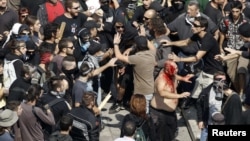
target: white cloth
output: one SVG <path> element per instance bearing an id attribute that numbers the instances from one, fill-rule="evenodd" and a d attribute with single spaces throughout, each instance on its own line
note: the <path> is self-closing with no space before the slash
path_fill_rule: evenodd
<path id="1" fill-rule="evenodd" d="M 134 141 L 136 140 L 130 137 L 124 136 L 125 137 L 118 138 L 113 141 Z"/>

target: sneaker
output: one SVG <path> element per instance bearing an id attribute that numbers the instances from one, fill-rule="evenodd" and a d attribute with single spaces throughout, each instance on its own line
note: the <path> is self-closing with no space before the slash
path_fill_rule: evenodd
<path id="1" fill-rule="evenodd" d="M 111 106 L 109 110 L 109 114 L 114 114 L 120 111 L 121 110 L 121 106 L 119 104 L 115 104 Z"/>

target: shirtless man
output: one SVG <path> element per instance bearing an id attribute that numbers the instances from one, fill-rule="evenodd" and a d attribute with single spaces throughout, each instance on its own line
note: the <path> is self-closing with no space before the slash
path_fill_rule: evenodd
<path id="1" fill-rule="evenodd" d="M 188 75 L 184 77 L 178 76 L 177 73 L 178 69 L 176 63 L 171 60 L 167 60 L 165 63 L 165 66 L 158 76 L 155 81 L 155 92 L 152 101 L 151 100 L 150 114 L 153 119 L 155 127 L 155 133 L 159 135 L 155 136 L 157 137 L 156 141 L 170 141 L 174 139 L 175 138 L 175 134 L 177 127 L 177 119 L 175 110 L 178 104 L 178 99 L 181 98 L 186 98 L 191 94 L 188 92 L 184 92 L 178 95 L 176 89 L 177 85 L 177 81 L 179 80 L 191 83 L 190 82 L 189 79 L 194 75 Z"/>

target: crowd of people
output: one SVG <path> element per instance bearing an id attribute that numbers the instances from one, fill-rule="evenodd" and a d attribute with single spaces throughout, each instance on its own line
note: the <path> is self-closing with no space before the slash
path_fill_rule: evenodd
<path id="1" fill-rule="evenodd" d="M 178 133 L 178 129 L 176 112 L 177 108 L 184 109 L 194 106 L 197 112 L 197 125 L 201 131 L 201 141 L 207 141 L 208 125 L 223 125 L 250 124 L 250 84 L 249 80 L 250 36 L 250 2 L 246 0 L 201 0 L 179 0 L 0 0 L 0 140 L 11 141 L 99 141 L 100 133 L 105 126 L 102 120 L 102 112 L 100 106 L 105 94 L 111 93 L 112 97 L 109 101 L 113 103 L 109 110 L 109 114 L 115 114 L 122 110 L 126 109 L 130 112 L 124 117 L 120 127 L 121 135 L 114 141 L 136 140 L 137 128 L 141 128 L 147 140 L 156 141 L 173 141 Z"/>

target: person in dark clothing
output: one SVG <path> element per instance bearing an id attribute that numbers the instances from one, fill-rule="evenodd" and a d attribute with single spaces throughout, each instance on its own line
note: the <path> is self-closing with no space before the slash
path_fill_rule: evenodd
<path id="1" fill-rule="evenodd" d="M 63 98 L 65 94 L 65 88 L 64 84 L 63 77 L 53 76 L 55 77 L 51 77 L 48 83 L 48 87 L 49 91 L 48 90 L 47 94 L 43 94 L 38 104 L 39 105 L 44 106 L 42 107 L 46 109 L 49 108 L 44 105 L 48 104 L 56 99 L 60 99 L 62 100 L 58 102 L 50 107 L 49 107 L 54 115 L 55 123 L 58 123 L 63 115 L 66 115 L 71 109 L 71 107 L 67 101 Z M 50 133 L 54 132 L 51 126 L 50 127 L 46 127 L 46 130 Z"/>
<path id="2" fill-rule="evenodd" d="M 69 136 L 69 131 L 71 130 L 73 122 L 73 119 L 67 115 L 66 115 L 62 117 L 60 121 L 60 131 L 57 131 L 51 134 L 49 138 L 49 141 L 73 141 L 70 135 Z"/>
<path id="3" fill-rule="evenodd" d="M 86 140 L 93 141 L 99 141 L 100 130 L 101 124 L 100 115 L 99 117 L 100 112 L 97 107 L 96 104 L 96 94 L 92 92 L 86 92 L 83 94 L 81 106 L 74 108 L 71 111 L 68 115 L 72 117 L 73 119 L 73 124 L 72 129 L 70 132 L 70 134 L 74 141 L 88 141 Z"/>
<path id="4" fill-rule="evenodd" d="M 31 84 L 32 75 L 36 70 L 37 69 L 33 66 L 25 64 L 21 70 L 21 77 L 16 79 L 12 84 L 10 87 L 8 98 L 8 101 L 18 101 L 22 102 L 24 100 L 26 91 L 27 91 Z"/>
<path id="5" fill-rule="evenodd" d="M 121 126 L 120 130 L 121 129 L 120 137 L 123 137 L 124 135 L 124 130 L 123 130 L 126 122 L 129 121 L 134 121 L 136 125 L 136 127 L 140 127 L 141 126 L 146 138 L 151 140 L 152 141 L 156 140 L 155 135 L 153 128 L 154 126 L 152 125 L 153 123 L 152 119 L 146 114 L 146 100 L 144 96 L 140 94 L 135 94 L 131 97 L 130 106 L 130 113 L 126 115 L 125 116 L 122 122 Z"/>
<path id="6" fill-rule="evenodd" d="M 223 103 L 221 111 L 222 113 L 225 117 L 225 124 L 228 125 L 236 125 L 241 124 L 242 107 L 242 103 L 240 98 L 238 94 L 234 91 L 228 87 L 222 90 L 221 90 L 224 95 L 225 97 L 226 95 L 226 101 Z"/>
<path id="7" fill-rule="evenodd" d="M 62 36 L 64 37 L 62 38 L 69 37 L 73 39 L 75 35 L 76 35 L 78 30 L 82 27 L 87 18 L 84 14 L 79 12 L 80 4 L 78 0 L 66 0 L 64 4 L 65 6 L 65 13 L 62 15 L 57 17 L 53 22 L 59 24 L 57 25 L 61 25 L 63 21 L 64 22 L 68 23 L 66 25 Z"/>
<path id="8" fill-rule="evenodd" d="M 11 84 L 12 84 L 14 80 L 21 77 L 21 70 L 23 66 L 23 62 L 26 52 L 26 45 L 24 41 L 20 40 L 21 41 L 15 40 L 13 40 L 10 45 L 11 52 L 6 55 L 4 63 L 4 66 L 8 67 L 7 63 L 11 63 L 9 62 L 14 61 L 13 63 L 14 69 L 14 74 L 16 77 L 14 78 L 13 76 L 12 78 L 6 74 L 4 74 L 4 83 L 5 93 L 9 93 L 9 88 Z M 11 80 L 9 82 L 5 81 L 5 80 L 9 80 L 7 79 Z M 4 68 L 5 70 L 10 68 Z"/>

